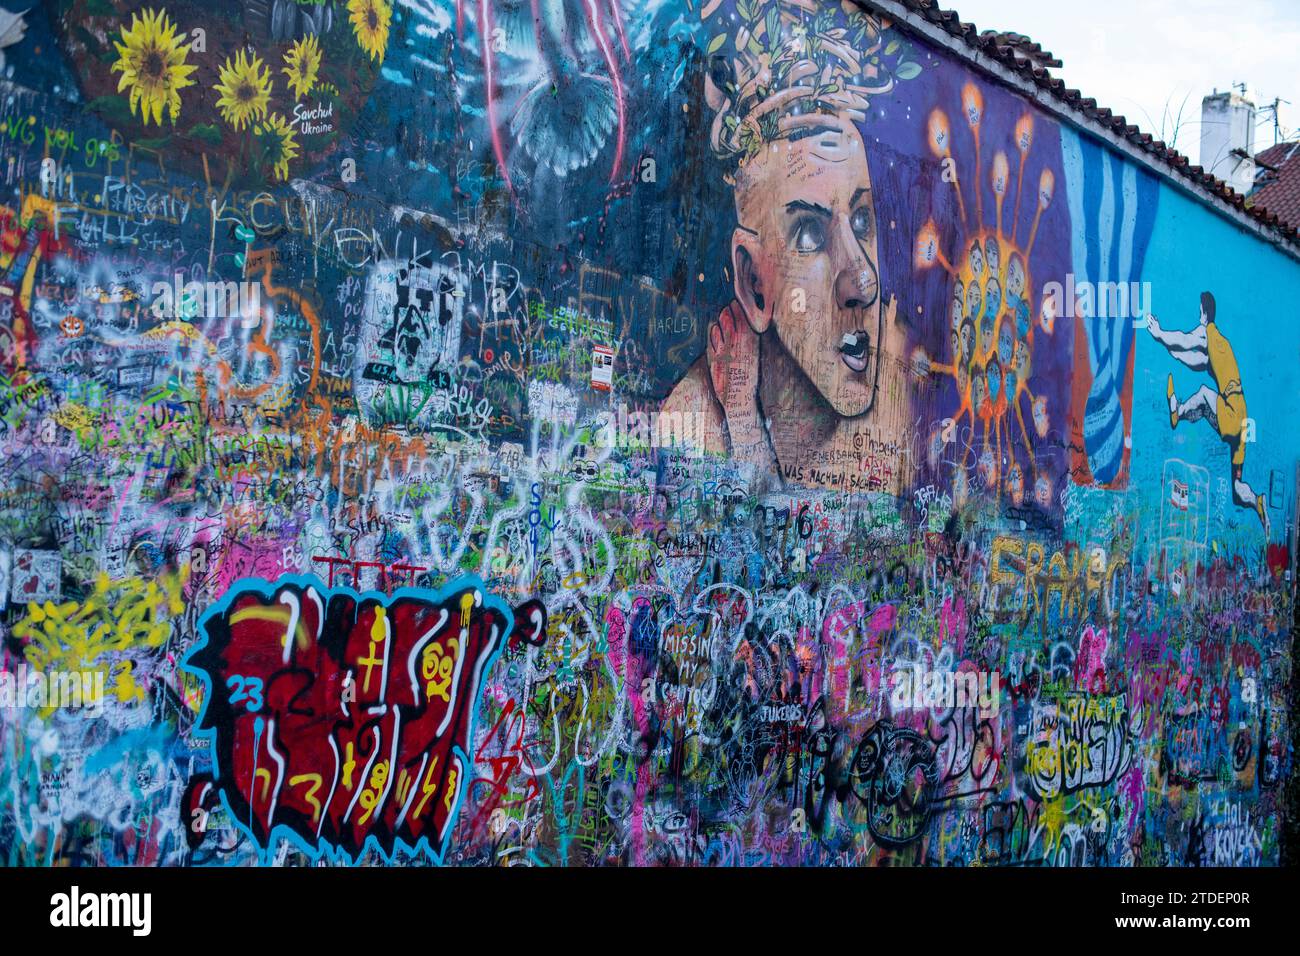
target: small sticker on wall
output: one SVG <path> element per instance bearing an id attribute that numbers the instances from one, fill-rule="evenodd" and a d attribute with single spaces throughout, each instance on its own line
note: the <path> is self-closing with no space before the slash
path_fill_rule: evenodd
<path id="1" fill-rule="evenodd" d="M 602 391 L 610 391 L 612 386 L 614 353 L 611 347 L 600 345 L 593 345 L 592 354 L 591 388 Z"/>
<path id="2" fill-rule="evenodd" d="M 46 601 L 57 601 L 61 596 L 61 557 L 59 551 L 31 550 L 21 549 L 15 551 L 11 573 L 11 600 L 15 603 L 42 603 Z"/>
<path id="3" fill-rule="evenodd" d="M 1188 511 L 1190 502 L 1190 492 L 1189 487 L 1186 483 L 1173 479 L 1170 483 L 1170 502 L 1174 508 L 1183 511 Z"/>

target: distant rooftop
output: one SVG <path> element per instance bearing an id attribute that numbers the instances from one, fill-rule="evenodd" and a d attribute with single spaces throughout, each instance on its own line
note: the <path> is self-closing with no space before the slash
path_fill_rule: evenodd
<path id="1" fill-rule="evenodd" d="M 1257 154 L 1254 160 L 1259 168 L 1256 184 L 1247 201 L 1250 207 L 1265 210 L 1275 215 L 1293 227 L 1300 228 L 1300 140 L 1278 144 Z"/>

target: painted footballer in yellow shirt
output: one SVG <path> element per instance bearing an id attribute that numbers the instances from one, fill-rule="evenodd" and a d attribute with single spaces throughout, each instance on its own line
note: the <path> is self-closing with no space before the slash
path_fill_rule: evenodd
<path id="1" fill-rule="evenodd" d="M 1216 322 L 1216 302 L 1211 292 L 1201 292 L 1199 325 L 1190 332 L 1168 331 L 1160 326 L 1155 316 L 1148 316 L 1148 329 L 1156 340 L 1168 349 L 1172 356 L 1195 371 L 1208 371 L 1217 389 L 1204 385 L 1184 401 L 1179 401 L 1175 393 L 1172 373 L 1168 378 L 1167 385 L 1171 426 L 1176 428 L 1180 421 L 1207 420 L 1231 450 L 1232 492 L 1234 503 L 1255 512 L 1263 524 L 1266 541 L 1270 530 L 1264 496 L 1256 493 L 1243 479 L 1246 442 L 1247 409 L 1241 376 L 1233 349 Z"/>

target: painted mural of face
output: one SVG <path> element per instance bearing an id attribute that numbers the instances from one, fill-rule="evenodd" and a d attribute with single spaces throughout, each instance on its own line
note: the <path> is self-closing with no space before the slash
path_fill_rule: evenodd
<path id="1" fill-rule="evenodd" d="M 980 344 L 980 351 L 982 356 L 987 356 L 992 348 L 994 337 L 994 319 L 987 310 L 981 316 L 979 324 Z"/>
<path id="2" fill-rule="evenodd" d="M 1013 254 L 1009 260 L 1007 283 L 1009 294 L 1018 298 L 1023 297 L 1025 289 L 1025 272 L 1023 263 L 1019 256 Z"/>
<path id="3" fill-rule="evenodd" d="M 875 397 L 883 316 L 877 262 L 877 232 L 871 180 L 862 137 L 853 124 L 830 118 L 810 135 L 771 144 L 744 166 L 735 183 L 739 226 L 733 235 L 732 252 L 736 295 L 753 330 L 761 335 L 772 329 L 780 345 L 832 409 L 843 417 L 859 416 L 871 409 Z"/>
<path id="4" fill-rule="evenodd" d="M 989 266 L 990 276 L 995 276 L 998 274 L 1000 259 L 1000 254 L 997 242 L 993 237 L 989 237 L 986 241 L 985 247 L 986 251 L 986 260 Z"/>
<path id="5" fill-rule="evenodd" d="M 413 261 L 377 263 L 367 281 L 367 307 L 361 322 L 353 358 L 353 376 L 358 405 L 366 421 L 389 420 L 395 413 L 410 420 L 431 418 L 436 407 L 433 402 L 393 403 L 406 386 L 428 389 L 440 387 L 439 377 L 454 365 L 459 349 L 465 297 L 454 295 L 461 284 L 459 271 L 427 251 Z"/>
<path id="6" fill-rule="evenodd" d="M 1032 407 L 1032 416 L 1037 434 L 1042 438 L 1046 435 L 1050 426 L 1050 421 L 1047 416 L 1046 401 L 1044 397 L 1040 396 L 1034 400 Z"/>
<path id="7" fill-rule="evenodd" d="M 1030 363 L 1029 349 L 1023 341 L 1018 341 L 1015 346 L 1014 352 L 1015 366 L 1018 376 L 1023 380 L 1028 378 Z"/>
<path id="8" fill-rule="evenodd" d="M 977 316 L 980 305 L 980 292 L 978 282 L 972 281 L 967 290 L 966 301 L 966 309 L 967 315 L 973 319 Z"/>
<path id="9" fill-rule="evenodd" d="M 1010 470 L 1008 481 L 1008 488 L 1013 501 L 1018 504 L 1023 498 L 1024 487 L 1023 474 L 1020 468 L 1019 464 L 1013 464 Z"/>
<path id="10" fill-rule="evenodd" d="M 1003 365 L 1008 365 L 1012 359 L 1015 337 L 1009 320 L 1004 318 L 999 328 L 998 347 L 998 356 Z"/>
<path id="11" fill-rule="evenodd" d="M 995 357 L 990 363 L 987 369 L 988 394 L 991 401 L 996 402 L 1001 395 L 1003 382 L 1001 364 Z"/>
<path id="12" fill-rule="evenodd" d="M 989 278 L 985 291 L 986 299 L 984 316 L 991 320 L 995 320 L 1001 309 L 1002 300 L 1000 287 L 996 278 Z"/>

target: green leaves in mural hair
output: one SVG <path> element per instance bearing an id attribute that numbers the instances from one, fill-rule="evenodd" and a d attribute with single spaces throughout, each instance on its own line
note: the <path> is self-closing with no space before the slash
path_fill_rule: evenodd
<path id="1" fill-rule="evenodd" d="M 769 53 L 775 58 L 780 51 L 781 20 L 778 8 L 774 4 L 768 11 L 765 19 L 766 39 Z"/>
<path id="2" fill-rule="evenodd" d="M 824 86 L 818 86 L 813 97 L 818 98 L 838 92 L 842 86 L 838 78 L 832 80 Z"/>
<path id="3" fill-rule="evenodd" d="M 922 71 L 922 67 L 917 63 L 913 61 L 905 61 L 899 64 L 895 74 L 898 79 L 905 80 L 909 80 L 919 75 Z"/>
<path id="4" fill-rule="evenodd" d="M 892 55 L 898 51 L 901 45 L 900 41 L 896 37 L 887 44 L 884 51 L 885 55 Z M 863 33 L 865 33 L 865 28 L 863 28 Z"/>
<path id="5" fill-rule="evenodd" d="M 707 54 L 712 54 L 716 52 L 721 48 L 728 38 L 728 33 L 723 33 L 714 37 L 711 41 L 707 49 Z"/>
<path id="6" fill-rule="evenodd" d="M 771 68 L 772 78 L 772 86 L 778 88 L 782 88 L 785 84 L 786 77 L 792 65 L 792 61 L 787 59 L 782 59 L 774 61 Z"/>
<path id="7" fill-rule="evenodd" d="M 759 5 L 757 0 L 752 3 L 746 2 L 746 0 L 737 0 L 736 7 L 737 14 L 747 23 L 752 24 L 757 21 L 759 12 Z"/>

